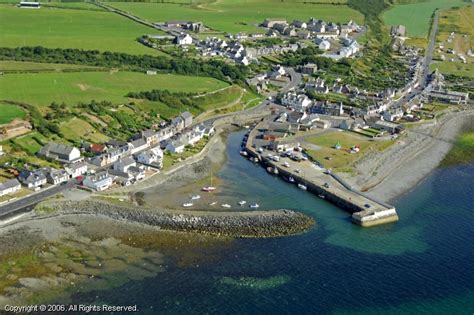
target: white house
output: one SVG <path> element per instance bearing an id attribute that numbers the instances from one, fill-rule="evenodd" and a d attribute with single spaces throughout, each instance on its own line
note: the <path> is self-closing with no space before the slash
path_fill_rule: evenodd
<path id="1" fill-rule="evenodd" d="M 383 117 L 384 120 L 387 121 L 393 122 L 398 120 L 403 117 L 403 110 L 399 109 L 395 109 L 393 110 L 389 110 L 384 112 Z"/>
<path id="2" fill-rule="evenodd" d="M 163 156 L 163 151 L 159 148 L 152 148 L 152 149 L 144 151 L 140 153 L 136 156 L 138 162 L 144 164 L 150 165 L 151 164 L 156 164 L 160 165 L 161 168 L 162 164 Z"/>
<path id="3" fill-rule="evenodd" d="M 176 141 L 172 141 L 166 145 L 166 150 L 172 153 L 181 153 L 184 151 L 185 145 L 180 141 L 178 141 L 174 140 Z"/>
<path id="4" fill-rule="evenodd" d="M 140 138 L 129 143 L 131 147 L 131 154 L 133 154 L 146 149 L 149 147 L 149 143 L 148 143 L 142 138 Z"/>
<path id="5" fill-rule="evenodd" d="M 29 188 L 39 188 L 46 184 L 47 182 L 46 176 L 45 176 L 44 172 L 40 169 L 32 171 L 26 170 L 25 170 L 20 173 L 18 177 L 19 181 L 24 185 Z"/>
<path id="6" fill-rule="evenodd" d="M 21 185 L 19 181 L 16 179 L 10 179 L 12 180 L 8 180 L 2 183 L 0 183 L 0 196 L 4 196 L 5 195 L 14 193 L 20 190 L 21 189 Z"/>
<path id="7" fill-rule="evenodd" d="M 290 92 L 283 96 L 283 97 L 281 101 L 282 105 L 284 105 L 295 110 L 302 111 L 304 111 L 310 104 L 311 106 L 311 100 L 304 94 L 297 94 L 294 92 Z"/>
<path id="8" fill-rule="evenodd" d="M 126 173 L 130 167 L 135 166 L 136 166 L 136 161 L 130 156 L 129 156 L 116 161 L 113 165 L 113 169 L 118 171 Z"/>
<path id="9" fill-rule="evenodd" d="M 192 44 L 193 40 L 191 36 L 189 34 L 185 33 L 182 33 L 176 37 L 176 43 L 179 45 L 188 45 Z"/>
<path id="10" fill-rule="evenodd" d="M 68 173 L 71 178 L 75 178 L 82 175 L 86 174 L 88 169 L 88 165 L 84 162 L 77 162 L 79 163 L 74 163 L 69 165 L 66 167 L 65 168 L 66 172 Z"/>
<path id="11" fill-rule="evenodd" d="M 44 168 L 44 172 L 46 175 L 47 182 L 51 184 L 55 185 L 59 184 L 63 182 L 67 182 L 69 178 L 67 171 L 62 169 Z"/>
<path id="12" fill-rule="evenodd" d="M 38 153 L 38 155 L 44 157 L 48 159 L 55 160 L 62 162 L 69 163 L 77 161 L 81 158 L 81 154 L 79 149 L 62 144 L 51 142 L 46 145 L 42 147 Z"/>
<path id="13" fill-rule="evenodd" d="M 319 49 L 326 51 L 330 49 L 330 45 L 331 46 L 329 41 L 325 40 L 324 40 L 322 41 L 321 41 L 318 47 L 319 47 Z"/>
<path id="14" fill-rule="evenodd" d="M 87 176 L 86 177 L 83 182 L 83 185 L 91 189 L 98 191 L 102 191 L 107 189 L 111 186 L 113 182 L 113 178 L 106 172 L 101 172 L 96 174 Z"/>

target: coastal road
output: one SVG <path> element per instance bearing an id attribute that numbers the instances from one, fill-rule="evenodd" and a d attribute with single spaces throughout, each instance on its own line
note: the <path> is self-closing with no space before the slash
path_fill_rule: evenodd
<path id="1" fill-rule="evenodd" d="M 6 217 L 13 214 L 18 211 L 38 203 L 47 198 L 55 195 L 63 191 L 68 190 L 74 188 L 77 184 L 77 180 L 73 179 L 63 184 L 57 185 L 50 188 L 44 189 L 23 198 L 8 203 L 0 207 L 0 218 Z"/>

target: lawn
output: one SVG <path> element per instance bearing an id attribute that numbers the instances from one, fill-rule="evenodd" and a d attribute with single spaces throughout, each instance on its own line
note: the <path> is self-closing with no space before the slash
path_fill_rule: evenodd
<path id="1" fill-rule="evenodd" d="M 309 149 L 308 152 L 312 157 L 322 163 L 324 167 L 329 168 L 337 172 L 353 172 L 352 168 L 357 161 L 369 152 L 380 151 L 384 150 L 395 142 L 389 140 L 385 141 L 373 141 L 366 137 L 358 135 L 354 133 L 346 131 L 336 131 L 307 138 L 306 141 L 312 144 L 319 146 L 320 150 Z M 348 153 L 353 145 L 360 145 L 360 153 Z M 333 147 L 339 142 L 341 144 L 342 148 L 338 150 Z M 324 159 L 330 156 L 330 160 Z"/>
<path id="2" fill-rule="evenodd" d="M 73 73 L 50 73 L 28 74 L 12 74 L 0 76 L 0 99 L 20 101 L 40 107 L 48 106 L 54 101 L 59 103 L 64 102 L 69 105 L 75 105 L 79 102 L 84 102 L 108 100 L 114 103 L 121 103 L 129 100 L 124 96 L 129 92 L 145 91 L 155 89 L 167 89 L 171 91 L 177 91 L 202 93 L 216 90 L 227 86 L 228 84 L 222 81 L 207 77 L 184 76 L 168 74 L 162 74 L 151 76 L 136 72 L 77 72 Z"/>
<path id="3" fill-rule="evenodd" d="M 0 28 L 2 32 L 0 39 L 0 47 L 35 46 L 39 45 L 50 48 L 76 48 L 88 50 L 113 51 L 134 54 L 155 54 L 157 52 L 140 44 L 135 40 L 144 34 L 157 33 L 157 31 L 111 12 L 74 9 L 53 8 L 43 7 L 38 10 L 30 10 L 17 8 L 14 4 L 0 4 Z"/>
<path id="4" fill-rule="evenodd" d="M 17 118 L 23 119 L 26 115 L 26 113 L 21 107 L 14 105 L 0 103 L 0 125 L 2 124 L 6 124 Z"/>
<path id="5" fill-rule="evenodd" d="M 34 132 L 26 135 L 15 138 L 14 141 L 15 145 L 17 145 L 26 152 L 30 155 L 34 155 L 35 154 L 41 149 L 42 145 L 48 143 L 48 141 L 45 137 L 40 134 L 36 132 Z"/>
<path id="6" fill-rule="evenodd" d="M 428 0 L 428 1 L 406 4 L 397 5 L 386 11 L 383 15 L 384 22 L 388 25 L 399 25 L 397 24 L 406 25 L 408 36 L 413 37 L 419 37 L 426 38 L 428 34 L 430 27 L 432 15 L 436 8 L 442 9 L 467 5 L 468 3 L 462 0 Z"/>
<path id="7" fill-rule="evenodd" d="M 65 70 L 94 69 L 98 69 L 97 67 L 82 65 L 64 64 L 42 63 L 31 62 L 11 61 L 0 61 L 0 71 L 4 72 L 13 71 L 60 71 Z"/>
<path id="8" fill-rule="evenodd" d="M 101 143 L 106 142 L 110 138 L 99 132 L 87 122 L 81 119 L 74 117 L 68 121 L 64 122 L 60 125 L 60 129 L 62 134 L 65 139 L 75 141 L 87 140 L 92 142 Z"/>
<path id="9" fill-rule="evenodd" d="M 442 61 L 443 62 L 438 62 L 431 64 L 431 69 L 433 70 L 437 68 L 441 73 L 445 74 L 449 74 L 466 77 L 473 78 L 474 78 L 474 63 L 469 63 L 465 64 L 460 62 Z"/>
<path id="10" fill-rule="evenodd" d="M 157 3 L 108 2 L 108 4 L 120 9 L 154 22 L 172 20 L 180 20 L 184 19 L 196 21 L 201 21 L 207 26 L 218 31 L 234 33 L 241 31 L 248 32 L 263 32 L 263 29 L 256 26 L 257 24 L 262 23 L 265 18 L 284 18 L 290 21 L 297 19 L 307 20 L 311 17 L 337 22 L 346 22 L 352 19 L 359 23 L 363 23 L 363 16 L 358 12 L 345 5 L 319 4 L 305 3 L 298 1 L 256 0 L 222 0 L 208 4 L 197 5 L 183 4 Z"/>

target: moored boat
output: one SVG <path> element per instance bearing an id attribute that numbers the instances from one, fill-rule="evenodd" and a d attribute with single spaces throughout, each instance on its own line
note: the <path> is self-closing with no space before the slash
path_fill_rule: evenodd
<path id="1" fill-rule="evenodd" d="M 258 208 L 259 208 L 259 204 L 255 203 L 255 204 L 250 205 L 250 208 L 255 208 L 253 209 Z"/>
<path id="2" fill-rule="evenodd" d="M 216 187 L 210 186 L 206 186 L 202 188 L 202 191 L 208 192 L 212 192 L 212 191 L 216 190 Z"/>
<path id="3" fill-rule="evenodd" d="M 225 208 L 229 208 L 232 206 L 228 204 L 222 204 L 221 206 Z"/>
<path id="4" fill-rule="evenodd" d="M 190 198 L 193 200 L 197 200 L 201 198 L 201 196 L 199 195 L 194 195 Z"/>
<path id="5" fill-rule="evenodd" d="M 246 202 L 247 201 L 243 200 L 237 203 L 241 206 L 242 206 L 246 204 Z"/>
<path id="6" fill-rule="evenodd" d="M 303 190 L 307 190 L 307 186 L 302 184 L 298 184 L 298 188 L 302 189 Z"/>
<path id="7" fill-rule="evenodd" d="M 187 207 L 192 207 L 193 205 L 193 203 L 185 203 L 184 202 L 183 207 L 189 208 Z"/>

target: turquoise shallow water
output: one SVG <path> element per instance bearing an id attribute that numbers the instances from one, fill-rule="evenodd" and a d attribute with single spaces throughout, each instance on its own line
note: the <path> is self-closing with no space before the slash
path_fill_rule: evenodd
<path id="1" fill-rule="evenodd" d="M 201 255 L 211 258 L 190 266 L 177 264 L 173 257 L 168 257 L 167 269 L 154 278 L 131 282 L 119 288 L 73 295 L 73 301 L 79 303 L 137 304 L 144 314 L 189 314 L 200 313 L 223 314 L 461 314 L 474 314 L 474 164 L 437 170 L 410 192 L 394 202 L 401 220 L 395 224 L 364 229 L 350 223 L 349 214 L 312 195 L 269 175 L 263 169 L 238 156 L 242 132 L 229 135 L 228 161 L 218 175 L 224 182 L 221 191 L 222 198 L 258 202 L 262 208 L 286 208 L 300 210 L 314 217 L 317 221 L 316 227 L 308 233 L 291 237 L 267 239 L 239 239 L 222 248 L 196 248 Z"/>

